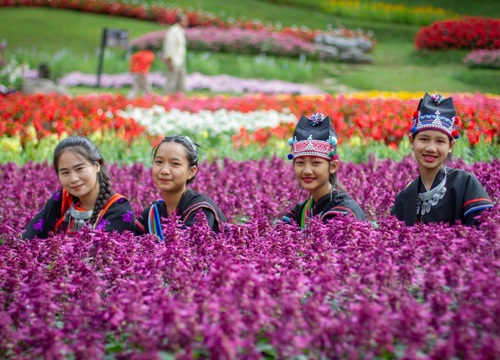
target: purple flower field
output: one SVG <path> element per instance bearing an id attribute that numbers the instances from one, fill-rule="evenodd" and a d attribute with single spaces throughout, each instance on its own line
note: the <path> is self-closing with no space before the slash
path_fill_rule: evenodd
<path id="1" fill-rule="evenodd" d="M 314 221 L 304 231 L 280 222 L 281 214 L 303 196 L 294 180 L 290 162 L 276 158 L 238 162 L 227 160 L 201 164 L 193 188 L 212 197 L 231 222 L 226 233 L 214 235 L 202 224 L 183 231 L 171 220 L 166 222 L 165 243 L 157 243 L 152 236 L 137 237 L 86 231 L 74 237 L 59 235 L 46 240 L 21 241 L 19 235 L 24 225 L 57 189 L 57 177 L 49 164 L 0 164 L 2 207 L 0 211 L 0 275 L 0 358 L 90 359 L 105 358 L 147 359 L 176 358 L 259 359 L 263 358 L 326 359 L 496 359 L 500 351 L 500 160 L 468 164 L 455 160 L 449 166 L 463 168 L 475 174 L 496 204 L 492 210 L 482 215 L 480 228 L 437 225 L 406 227 L 388 215 L 395 196 L 417 173 L 414 161 L 370 160 L 362 164 L 340 164 L 339 178 L 366 212 L 369 222 L 356 222 L 344 217 L 324 225 Z M 129 197 L 137 211 L 158 197 L 148 169 L 142 163 L 131 166 L 110 166 L 115 189 Z"/>

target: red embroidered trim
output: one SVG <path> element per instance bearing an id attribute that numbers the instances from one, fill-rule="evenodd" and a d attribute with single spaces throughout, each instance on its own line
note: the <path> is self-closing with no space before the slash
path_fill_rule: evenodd
<path id="1" fill-rule="evenodd" d="M 470 204 L 476 202 L 482 201 L 486 201 L 490 203 L 492 203 L 492 201 L 490 199 L 486 198 L 476 198 L 478 199 L 473 199 L 468 201 L 463 204 L 463 207 L 465 207 Z"/>

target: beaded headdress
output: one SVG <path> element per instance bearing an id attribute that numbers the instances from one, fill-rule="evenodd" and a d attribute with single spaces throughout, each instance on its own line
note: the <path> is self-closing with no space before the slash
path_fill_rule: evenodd
<path id="1" fill-rule="evenodd" d="M 424 97 L 420 101 L 418 108 L 413 114 L 412 125 L 410 132 L 414 134 L 424 130 L 436 130 L 444 133 L 452 139 L 456 139 L 460 136 L 455 126 L 459 124 L 459 119 L 456 115 L 454 104 L 452 98 L 444 98 L 441 94 L 429 95 L 427 92 Z"/>
<path id="2" fill-rule="evenodd" d="M 287 158 L 291 160 L 298 157 L 305 156 L 318 157 L 323 158 L 329 161 L 338 159 L 337 150 L 337 135 L 330 121 L 330 117 L 320 113 L 315 113 L 308 118 L 302 115 L 298 122 L 294 132 L 293 137 L 287 141 L 291 147 L 291 152 Z"/>

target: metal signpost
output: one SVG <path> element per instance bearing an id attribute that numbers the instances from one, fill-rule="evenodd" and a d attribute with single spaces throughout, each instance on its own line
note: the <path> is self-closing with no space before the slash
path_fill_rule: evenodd
<path id="1" fill-rule="evenodd" d="M 96 87 L 100 87 L 101 83 L 101 77 L 104 59 L 105 46 L 111 46 L 124 48 L 128 48 L 129 44 L 129 39 L 128 30 L 120 29 L 112 29 L 104 28 L 103 30 L 100 49 L 99 58 L 98 68 L 97 73 L 97 82 Z"/>

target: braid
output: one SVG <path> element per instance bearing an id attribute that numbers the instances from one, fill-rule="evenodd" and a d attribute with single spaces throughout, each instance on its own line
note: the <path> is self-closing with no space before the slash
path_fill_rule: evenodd
<path id="1" fill-rule="evenodd" d="M 93 211 L 92 215 L 89 222 L 95 227 L 98 218 L 101 211 L 103 210 L 111 196 L 111 182 L 109 177 L 100 172 L 98 175 L 99 177 L 99 184 L 100 190 Z"/>
<path id="2" fill-rule="evenodd" d="M 100 164 L 100 169 L 97 175 L 97 180 L 99 184 L 99 192 L 98 197 L 94 206 L 92 215 L 89 221 L 94 226 L 98 218 L 100 213 L 104 208 L 109 200 L 112 192 L 110 175 L 105 165 L 104 161 L 100 152 L 94 143 L 86 137 L 78 136 L 71 136 L 62 140 L 56 147 L 54 151 L 54 157 L 53 162 L 56 173 L 58 173 L 59 165 L 59 159 L 62 153 L 67 149 L 81 156 L 87 160 L 93 165 Z"/>

